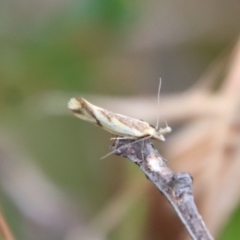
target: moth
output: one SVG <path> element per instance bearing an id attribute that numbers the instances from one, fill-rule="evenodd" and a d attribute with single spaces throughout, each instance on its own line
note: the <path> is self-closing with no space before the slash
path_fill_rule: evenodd
<path id="1" fill-rule="evenodd" d="M 173 130 L 166 124 L 165 128 L 158 128 L 159 122 L 159 118 L 158 116 L 156 127 L 155 127 L 144 121 L 126 116 L 116 113 L 107 110 L 94 105 L 89 102 L 83 98 L 71 98 L 68 103 L 68 107 L 73 113 L 77 117 L 81 119 L 92 123 L 102 128 L 107 131 L 116 135 L 122 137 L 122 139 L 137 139 L 131 143 L 135 143 L 149 138 L 154 139 L 161 141 L 165 141 L 164 135 L 171 132 Z M 158 93 L 158 104 L 159 104 L 161 84 L 161 80 L 160 78 Z M 116 151 L 112 151 L 100 159 L 102 159 L 110 155 Z"/>
<path id="2" fill-rule="evenodd" d="M 100 127 L 109 132 L 127 139 L 140 139 L 149 138 L 158 140 L 165 141 L 164 135 L 171 132 L 171 129 L 167 124 L 165 128 L 160 128 L 158 129 L 146 122 L 142 120 L 140 120 L 109 111 L 105 109 L 96 106 L 92 104 L 83 98 L 72 98 L 68 103 L 68 107 L 73 113 L 77 117 L 81 119 L 92 123 Z"/>

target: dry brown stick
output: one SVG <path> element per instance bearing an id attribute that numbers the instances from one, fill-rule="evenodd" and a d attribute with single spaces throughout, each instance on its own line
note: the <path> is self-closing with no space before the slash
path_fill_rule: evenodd
<path id="1" fill-rule="evenodd" d="M 1 235 L 2 235 L 4 240 L 14 240 L 14 238 L 6 221 L 1 211 L 0 212 L 0 229 Z"/>
<path id="2" fill-rule="evenodd" d="M 213 238 L 206 227 L 204 222 L 198 211 L 194 200 L 192 186 L 192 179 L 189 173 L 175 173 L 166 165 L 166 160 L 161 157 L 157 150 L 154 149 L 152 143 L 148 140 L 144 140 L 144 142 L 140 142 L 128 144 L 135 140 L 121 140 L 117 139 L 114 143 L 112 150 L 116 150 L 115 154 L 118 155 L 129 158 L 132 162 L 136 163 L 145 174 L 148 179 L 154 184 L 167 199 L 173 207 L 193 240 L 213 240 Z"/>

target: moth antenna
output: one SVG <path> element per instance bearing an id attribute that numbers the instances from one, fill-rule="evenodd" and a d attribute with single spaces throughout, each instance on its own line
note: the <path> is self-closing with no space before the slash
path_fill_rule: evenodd
<path id="1" fill-rule="evenodd" d="M 100 160 L 102 160 L 115 153 L 115 152 L 128 146 L 132 146 L 131 145 L 144 140 L 149 139 L 152 137 L 151 135 L 149 136 L 147 136 L 140 139 L 138 139 L 132 142 L 118 148 L 112 151 L 100 158 Z"/>
<path id="2" fill-rule="evenodd" d="M 159 126 L 159 122 L 160 114 L 158 113 L 160 113 L 159 109 L 160 99 L 160 93 L 162 81 L 160 77 L 159 79 L 159 83 L 158 94 L 157 104 L 158 108 L 157 115 L 156 130 L 158 130 Z"/>
<path id="3" fill-rule="evenodd" d="M 169 126 L 166 120 L 164 120 L 166 126 L 168 129 Z"/>

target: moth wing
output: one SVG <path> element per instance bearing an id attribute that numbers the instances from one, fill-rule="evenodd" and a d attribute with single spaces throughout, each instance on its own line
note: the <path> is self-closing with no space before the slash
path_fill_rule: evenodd
<path id="1" fill-rule="evenodd" d="M 126 116 L 110 112 L 106 110 L 96 107 L 94 113 L 96 117 L 99 121 L 104 129 L 114 134 L 121 136 L 125 136 L 131 138 L 136 138 L 141 137 L 145 135 L 146 134 L 136 127 L 137 123 L 141 124 L 145 124 L 145 123 L 139 120 L 130 118 Z"/>
<path id="2" fill-rule="evenodd" d="M 97 121 L 93 114 L 91 114 L 91 107 L 92 107 L 90 103 L 88 103 L 85 99 L 81 98 L 71 98 L 68 104 L 68 108 L 72 111 L 75 116 L 81 119 L 92 123 L 97 124 Z"/>

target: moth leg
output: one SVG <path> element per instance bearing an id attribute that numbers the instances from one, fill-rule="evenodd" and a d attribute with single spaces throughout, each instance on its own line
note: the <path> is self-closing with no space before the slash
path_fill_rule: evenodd
<path id="1" fill-rule="evenodd" d="M 123 149 L 128 146 L 130 146 L 130 145 L 144 140 L 147 139 L 151 138 L 151 135 L 148 135 L 148 134 L 144 136 L 140 138 L 139 138 L 132 142 L 118 148 L 110 152 L 104 156 L 100 158 L 101 160 L 104 159 L 118 151 L 118 150 Z M 127 139 L 133 139 L 131 138 L 124 138 Z"/>
<path id="2" fill-rule="evenodd" d="M 112 135 L 115 136 L 109 139 L 111 140 L 116 140 L 118 136 L 116 135 Z"/>
<path id="3" fill-rule="evenodd" d="M 143 152 L 144 148 L 144 138 L 142 141 L 142 147 L 141 151 L 142 157 L 142 161 L 144 161 L 144 156 Z"/>
<path id="4" fill-rule="evenodd" d="M 134 138 L 126 137 L 112 137 L 114 138 L 110 138 L 110 140 L 118 140 L 116 139 L 121 140 L 130 140 Z"/>

